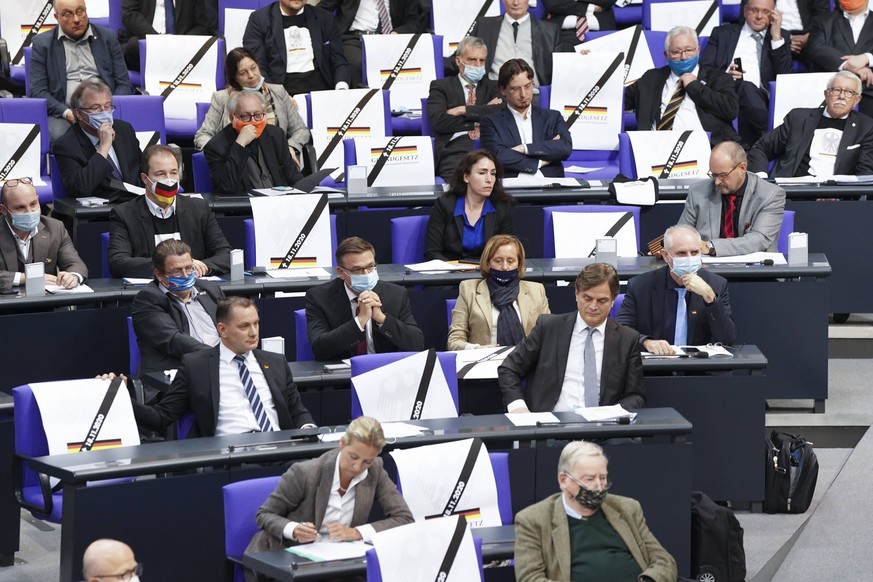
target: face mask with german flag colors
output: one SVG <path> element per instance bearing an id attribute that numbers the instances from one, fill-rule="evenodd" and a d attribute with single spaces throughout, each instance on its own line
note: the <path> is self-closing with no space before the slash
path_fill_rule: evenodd
<path id="1" fill-rule="evenodd" d="M 178 181 L 169 179 L 152 182 L 155 198 L 160 202 L 169 205 L 171 205 L 174 201 L 179 188 Z"/>

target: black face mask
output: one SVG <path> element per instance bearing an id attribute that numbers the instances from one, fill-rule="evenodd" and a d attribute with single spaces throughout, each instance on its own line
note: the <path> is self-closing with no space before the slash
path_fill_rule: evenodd
<path id="1" fill-rule="evenodd" d="M 514 280 L 518 277 L 519 271 L 518 269 L 508 270 L 503 271 L 499 270 L 491 269 L 489 272 L 489 276 L 495 281 L 499 284 L 504 285 Z"/>
<path id="2" fill-rule="evenodd" d="M 611 484 L 608 480 L 605 487 L 600 491 L 588 489 L 573 477 L 568 474 L 567 475 L 578 487 L 578 491 L 574 498 L 580 505 L 586 508 L 594 510 L 599 509 L 606 497 Z"/>

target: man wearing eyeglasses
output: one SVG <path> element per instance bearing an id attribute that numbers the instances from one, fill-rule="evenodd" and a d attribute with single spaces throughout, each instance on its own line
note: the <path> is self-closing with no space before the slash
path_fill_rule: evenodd
<path id="1" fill-rule="evenodd" d="M 291 157 L 284 132 L 281 128 L 267 123 L 264 96 L 259 92 L 244 91 L 233 93 L 228 100 L 227 108 L 230 113 L 230 123 L 207 143 L 203 150 L 212 175 L 213 188 L 216 193 L 233 194 L 244 194 L 250 190 L 292 185 L 302 178 L 297 165 Z"/>
<path id="2" fill-rule="evenodd" d="M 424 336 L 413 318 L 406 290 L 397 285 L 379 280 L 373 245 L 359 237 L 350 237 L 340 243 L 335 253 L 338 279 L 309 289 L 306 294 L 307 331 L 314 355 L 319 360 L 338 360 L 361 354 L 406 351 L 419 351 L 424 349 Z"/>
<path id="3" fill-rule="evenodd" d="M 769 127 L 769 83 L 776 80 L 776 75 L 793 73 L 793 63 L 790 50 L 790 33 L 782 28 L 782 12 L 776 9 L 774 0 L 748 0 L 743 7 L 744 23 L 725 24 L 714 29 L 700 59 L 700 64 L 725 71 L 733 78 L 739 99 L 738 131 L 747 147 L 753 145 Z"/>
<path id="4" fill-rule="evenodd" d="M 850 71 L 840 71 L 831 78 L 824 93 L 825 107 L 793 109 L 786 115 L 782 124 L 761 138 L 748 153 L 750 171 L 766 178 L 769 161 L 777 160 L 770 177 L 815 176 L 824 180 L 834 175 L 873 175 L 873 119 L 852 110 L 861 101 L 861 80 Z"/>
<path id="5" fill-rule="evenodd" d="M 667 33 L 664 53 L 668 62 L 667 66 L 647 71 L 638 81 L 625 89 L 625 109 L 634 110 L 639 130 L 677 131 L 700 130 L 710 132 L 713 146 L 722 141 L 739 139 L 731 124 L 738 113 L 738 99 L 732 78 L 722 70 L 698 64 L 700 52 L 696 32 L 688 27 L 676 26 Z"/>
<path id="6" fill-rule="evenodd" d="M 59 24 L 57 28 L 38 34 L 33 38 L 29 72 L 30 86 L 29 97 L 47 99 L 49 132 L 53 142 L 76 124 L 75 108 L 68 104 L 73 93 L 80 82 L 94 78 L 103 80 L 111 94 L 128 95 L 134 92 L 115 32 L 107 28 L 90 24 L 84 0 L 54 0 L 54 15 Z"/>
<path id="7" fill-rule="evenodd" d="M 90 543 L 83 556 L 83 573 L 85 582 L 105 582 L 112 581 L 139 582 L 139 577 L 143 571 L 143 566 L 136 561 L 133 551 L 127 544 L 116 540 L 108 539 L 100 539 Z"/>
<path id="8" fill-rule="evenodd" d="M 559 492 L 519 512 L 516 517 L 515 536 L 515 571 L 517 582 L 527 582 L 543 580 L 598 580 L 654 582 L 674 582 L 677 578 L 677 564 L 647 527 L 640 502 L 630 498 L 608 493 L 611 485 L 608 477 L 607 460 L 601 447 L 591 442 L 575 441 L 565 445 L 559 460 L 558 475 Z"/>
<path id="9" fill-rule="evenodd" d="M 73 288 L 83 283 L 88 273 L 86 266 L 80 258 L 63 224 L 56 219 L 41 215 L 38 194 L 29 177 L 6 180 L 0 192 L 0 212 L 3 218 L 0 228 L 0 288 L 5 290 L 26 284 L 24 264 L 44 263 L 45 284 Z"/>
<path id="10" fill-rule="evenodd" d="M 113 116 L 115 109 L 109 88 L 100 79 L 92 79 L 81 82 L 69 99 L 78 123 L 52 144 L 52 152 L 56 158 L 67 195 L 75 198 L 96 196 L 115 202 L 133 200 L 137 196 L 126 189 L 124 183 L 142 187 L 139 172 L 139 166 L 142 153 L 133 127 L 128 123 Z"/>
<path id="11" fill-rule="evenodd" d="M 684 209 L 678 223 L 693 226 L 701 234 L 700 250 L 702 254 L 712 256 L 735 256 L 764 251 L 775 253 L 785 205 L 785 192 L 781 187 L 763 180 L 755 174 L 747 171 L 746 153 L 737 142 L 722 142 L 713 148 L 709 162 L 709 179 L 692 184 L 687 195 Z"/>

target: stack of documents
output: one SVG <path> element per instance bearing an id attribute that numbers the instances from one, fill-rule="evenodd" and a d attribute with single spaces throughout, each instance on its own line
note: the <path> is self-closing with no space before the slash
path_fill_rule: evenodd
<path id="1" fill-rule="evenodd" d="M 404 265 L 405 268 L 415 272 L 442 273 L 452 271 L 457 271 L 474 270 L 478 266 L 474 264 L 460 264 L 456 262 L 449 262 L 437 259 L 424 262 Z"/>
<path id="2" fill-rule="evenodd" d="M 366 553 L 372 546 L 362 541 L 341 542 L 321 541 L 317 541 L 309 544 L 303 544 L 286 548 L 287 551 L 315 562 L 360 558 L 364 558 Z"/>
<path id="3" fill-rule="evenodd" d="M 633 421 L 638 413 L 633 413 L 625 410 L 620 404 L 609 406 L 590 407 L 588 408 L 583 407 L 574 411 L 588 421 L 593 422 L 608 422 L 617 421 L 623 418 Z"/>

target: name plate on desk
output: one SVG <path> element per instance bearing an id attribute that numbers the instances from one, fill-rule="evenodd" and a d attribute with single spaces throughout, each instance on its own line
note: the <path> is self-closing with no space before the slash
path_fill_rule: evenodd
<path id="1" fill-rule="evenodd" d="M 43 263 L 30 263 L 25 265 L 25 290 L 27 295 L 31 297 L 36 296 L 40 296 L 45 294 L 45 267 Z"/>

